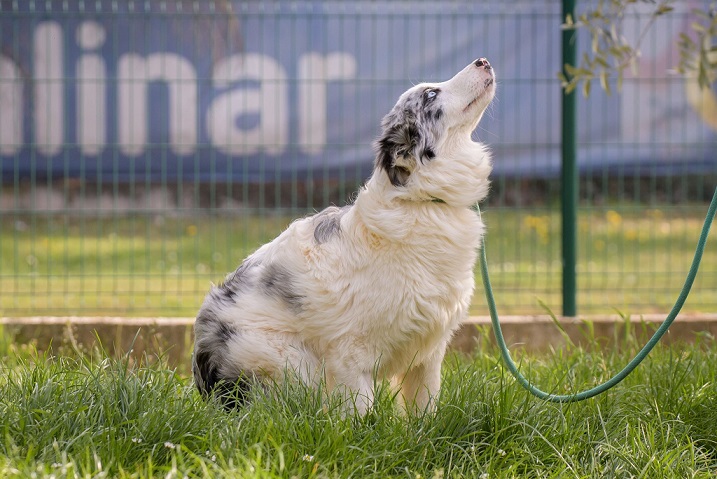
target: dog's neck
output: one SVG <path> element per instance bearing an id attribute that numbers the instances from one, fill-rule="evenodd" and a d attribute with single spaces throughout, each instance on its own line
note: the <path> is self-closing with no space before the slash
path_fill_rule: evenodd
<path id="1" fill-rule="evenodd" d="M 417 233 L 416 229 L 426 226 L 428 235 L 431 227 L 440 227 L 441 222 L 463 222 L 468 215 L 475 215 L 470 209 L 487 195 L 491 168 L 490 154 L 484 146 L 479 143 L 473 142 L 468 139 L 446 146 L 443 157 L 432 160 L 433 168 L 416 168 L 405 186 L 397 186 L 391 183 L 388 173 L 378 166 L 357 197 L 354 208 L 366 227 L 383 237 L 396 240 L 405 240 L 409 235 Z"/>
<path id="2" fill-rule="evenodd" d="M 359 220 L 373 233 L 388 240 L 403 241 L 410 235 L 418 234 L 417 228 L 426 223 L 427 217 L 431 220 L 438 220 L 437 216 L 444 216 L 450 214 L 450 210 L 460 210 L 461 208 L 451 206 L 441 199 L 427 196 L 411 198 L 392 184 L 384 171 L 376 170 L 358 194 L 353 209 Z M 441 212 L 436 210 L 447 210 Z"/>

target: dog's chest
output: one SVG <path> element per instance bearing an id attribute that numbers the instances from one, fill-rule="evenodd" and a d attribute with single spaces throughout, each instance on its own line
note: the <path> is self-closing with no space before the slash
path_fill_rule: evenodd
<path id="1" fill-rule="evenodd" d="M 415 264 L 406 263 L 402 268 L 398 266 L 396 276 L 387 276 L 388 281 L 381 284 L 377 282 L 373 292 L 375 298 L 385 298 L 384 308 L 377 308 L 371 318 L 367 318 L 366 330 L 369 334 L 369 340 L 376 345 L 376 355 L 381 358 L 382 372 L 389 375 L 405 370 L 413 363 L 421 363 L 450 338 L 467 311 L 473 291 L 474 283 L 473 276 L 469 269 L 455 270 L 444 268 L 441 262 L 432 263 L 424 260 L 418 269 Z"/>
<path id="2" fill-rule="evenodd" d="M 377 342 L 387 341 L 396 345 L 403 345 L 408 349 L 423 349 L 423 343 L 439 341 L 454 329 L 468 307 L 474 286 L 472 267 L 475 260 L 475 248 L 470 245 L 448 247 L 448 245 L 418 247 L 413 245 L 388 249 L 377 256 L 375 261 L 365 273 L 365 282 L 359 287 L 360 303 L 366 305 L 369 310 L 365 318 L 365 328 L 373 334 Z"/>
<path id="3" fill-rule="evenodd" d="M 474 286 L 473 267 L 482 232 L 482 224 L 472 213 L 468 212 L 456 228 L 419 226 L 411 228 L 411 233 L 405 241 L 389 241 L 360 224 L 349 221 L 342 224 L 344 230 L 331 241 L 316 247 L 308 243 L 303 253 L 313 285 L 306 297 L 307 305 L 303 317 L 304 333 L 313 336 L 336 339 L 349 336 L 360 337 L 374 346 L 377 356 L 387 357 L 406 356 L 410 362 L 417 351 L 426 351 L 447 338 L 467 311 Z"/>

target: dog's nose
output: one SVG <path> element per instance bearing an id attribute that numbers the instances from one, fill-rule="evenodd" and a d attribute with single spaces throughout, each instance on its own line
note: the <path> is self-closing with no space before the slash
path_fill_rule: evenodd
<path id="1" fill-rule="evenodd" d="M 474 65 L 478 67 L 482 67 L 486 69 L 486 70 L 490 70 L 492 68 L 490 64 L 486 58 L 480 58 L 474 62 Z"/>

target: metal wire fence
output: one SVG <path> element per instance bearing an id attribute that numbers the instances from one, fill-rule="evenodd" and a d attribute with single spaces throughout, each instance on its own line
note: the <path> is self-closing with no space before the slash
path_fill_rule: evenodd
<path id="1" fill-rule="evenodd" d="M 253 250 L 279 233 L 293 219 L 332 204 L 345 204 L 370 173 L 379 123 L 403 90 L 420 81 L 443 81 L 480 55 L 490 59 L 500 80 L 497 97 L 473 136 L 491 146 L 495 163 L 492 193 L 484 209 L 490 268 L 501 313 L 526 314 L 561 309 L 560 192 L 560 2 L 304 1 L 19 1 L 0 0 L 0 316 L 44 315 L 194 316 L 211 281 L 218 282 Z M 625 79 L 621 93 L 609 95 L 595 88 L 589 97 L 578 99 L 579 184 L 578 309 L 581 314 L 613 312 L 640 313 L 663 311 L 670 305 L 687 270 L 707 201 L 717 181 L 717 122 L 714 91 L 699 93 L 693 80 L 668 74 L 678 61 L 676 39 L 691 21 L 687 4 L 678 3 L 676 12 L 657 21 L 643 42 L 639 73 Z M 711 245 L 686 310 L 713 311 L 717 308 L 717 255 Z M 625 19 L 622 34 L 635 35 L 649 18 L 639 14 Z M 485 315 L 480 285 L 471 312 Z M 579 48 L 588 48 L 587 38 L 578 37 Z"/>

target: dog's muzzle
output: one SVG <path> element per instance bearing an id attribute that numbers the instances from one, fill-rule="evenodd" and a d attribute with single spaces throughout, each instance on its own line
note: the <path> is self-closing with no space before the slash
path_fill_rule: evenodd
<path id="1" fill-rule="evenodd" d="M 474 63 L 475 66 L 480 68 L 481 67 L 482 67 L 486 70 L 490 71 L 492 68 L 490 64 L 486 58 L 478 58 Z"/>

